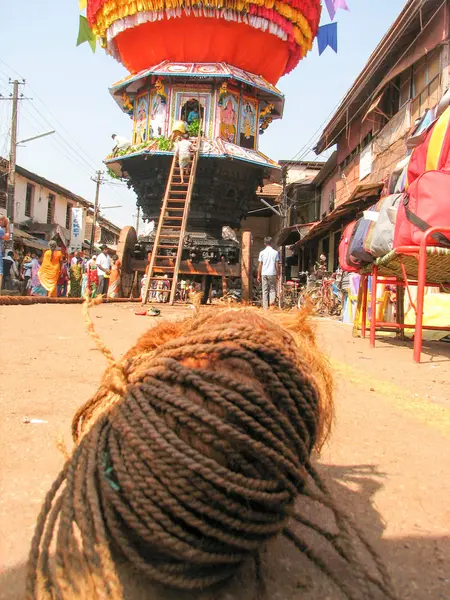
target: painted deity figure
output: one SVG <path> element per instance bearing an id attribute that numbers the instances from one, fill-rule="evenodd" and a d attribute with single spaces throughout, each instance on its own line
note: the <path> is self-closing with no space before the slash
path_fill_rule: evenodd
<path id="1" fill-rule="evenodd" d="M 222 102 L 220 117 L 221 115 L 220 128 L 220 137 L 225 140 L 229 142 L 234 143 L 236 134 L 236 118 L 237 116 L 232 97 L 230 96 Z"/>
<path id="2" fill-rule="evenodd" d="M 241 116 L 240 137 L 240 145 L 246 148 L 254 148 L 255 143 L 256 129 L 256 111 L 254 106 L 249 102 L 245 102 L 242 108 Z"/>
<path id="3" fill-rule="evenodd" d="M 147 98 L 142 98 L 138 103 L 137 114 L 135 128 L 135 144 L 140 144 L 146 142 L 148 137 L 147 132 L 148 110 L 148 102 Z"/>
<path id="4" fill-rule="evenodd" d="M 150 115 L 151 137 L 161 137 L 164 133 L 166 119 L 167 113 L 167 105 L 164 101 L 161 95 L 155 94 L 152 99 L 151 113 Z"/>

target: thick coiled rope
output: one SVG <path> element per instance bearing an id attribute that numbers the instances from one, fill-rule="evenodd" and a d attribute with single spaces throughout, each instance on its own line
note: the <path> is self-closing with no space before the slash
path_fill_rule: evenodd
<path id="1" fill-rule="evenodd" d="M 331 379 L 303 316 L 282 327 L 251 309 L 211 311 L 185 322 L 163 324 L 148 332 L 118 365 L 97 336 L 96 342 L 111 362 L 98 392 L 75 416 L 73 426 L 76 448 L 47 496 L 37 524 L 30 554 L 27 584 L 27 600 L 59 599 L 118 600 L 124 596 L 117 570 L 117 557 L 123 558 L 150 581 L 181 590 L 202 590 L 223 585 L 276 536 L 283 534 L 341 589 L 348 599 L 371 598 L 374 590 L 394 599 L 389 579 L 381 562 L 353 524 L 335 506 L 325 486 L 310 462 L 311 452 L 325 441 L 332 420 Z M 351 582 L 342 580 L 321 556 L 302 538 L 302 527 L 316 533 L 332 547 L 351 571 Z M 339 534 L 332 534 L 295 511 L 295 501 L 302 496 L 332 511 Z M 369 572 L 358 557 L 356 541 L 361 540 L 374 560 L 376 566 Z M 53 568 L 49 559 L 52 539 L 56 550 Z"/>

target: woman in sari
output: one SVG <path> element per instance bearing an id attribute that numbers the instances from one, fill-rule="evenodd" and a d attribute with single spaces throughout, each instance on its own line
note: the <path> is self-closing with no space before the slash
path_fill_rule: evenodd
<path id="1" fill-rule="evenodd" d="M 87 284 L 88 294 L 90 298 L 96 298 L 97 294 L 99 283 L 98 269 L 96 263 L 96 258 L 97 257 L 93 256 L 87 267 Z"/>
<path id="2" fill-rule="evenodd" d="M 49 242 L 49 249 L 45 251 L 41 267 L 39 271 L 39 277 L 41 284 L 48 293 L 49 297 L 57 297 L 57 284 L 61 268 L 62 254 L 61 250 L 57 250 L 57 243 L 53 240 Z"/>
<path id="3" fill-rule="evenodd" d="M 76 262 L 70 268 L 70 290 L 69 297 L 80 298 L 82 294 L 82 281 L 83 275 L 82 260 L 79 256 Z"/>
<path id="4" fill-rule="evenodd" d="M 110 298 L 119 298 L 120 278 L 120 261 L 117 255 L 114 255 L 112 261 L 111 271 L 109 284 L 107 296 Z"/>
<path id="5" fill-rule="evenodd" d="M 39 277 L 39 273 L 41 266 L 41 264 L 36 255 L 33 255 L 31 262 L 24 263 L 23 268 L 31 270 L 31 275 L 30 279 L 28 283 L 28 287 L 30 290 L 30 296 L 47 296 L 47 291 L 41 284 Z"/>

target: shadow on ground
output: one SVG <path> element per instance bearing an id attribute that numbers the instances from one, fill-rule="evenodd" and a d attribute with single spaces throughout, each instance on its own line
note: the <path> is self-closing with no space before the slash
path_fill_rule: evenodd
<path id="1" fill-rule="evenodd" d="M 424 340 L 422 348 L 421 363 L 450 363 L 450 343 L 441 341 L 426 341 Z M 413 347 L 414 343 L 412 339 L 401 340 L 390 337 L 377 336 L 376 341 L 376 345 L 381 347 L 386 346 L 397 348 L 408 348 L 411 352 L 411 362 L 412 360 Z"/>
<path id="2" fill-rule="evenodd" d="M 337 504 L 352 516 L 366 536 L 380 554 L 393 578 L 399 600 L 450 600 L 450 572 L 448 568 L 448 558 L 450 554 L 450 536 L 440 537 L 407 537 L 399 539 L 383 539 L 384 523 L 374 504 L 374 495 L 383 485 L 384 474 L 379 472 L 375 465 L 338 466 L 321 464 L 317 469 L 330 489 Z M 266 600 L 337 600 L 343 597 L 324 577 L 320 571 L 314 567 L 286 541 L 282 539 L 273 543 L 264 562 L 263 576 L 266 582 Z M 231 584 L 224 593 L 213 592 L 194 595 L 164 591 L 140 585 L 131 591 L 137 580 L 137 575 L 128 573 L 125 580 L 133 582 L 124 600 L 191 600 L 263 600 L 261 594 L 255 592 L 255 587 L 243 578 Z M 21 565 L 0 573 L 0 600 L 18 600 L 23 598 L 26 566 Z"/>

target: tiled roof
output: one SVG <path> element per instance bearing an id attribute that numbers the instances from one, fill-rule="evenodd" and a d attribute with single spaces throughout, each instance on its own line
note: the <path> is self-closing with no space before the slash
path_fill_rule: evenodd
<path id="1" fill-rule="evenodd" d="M 261 193 L 260 188 L 258 188 L 257 192 L 257 196 L 264 197 L 269 197 L 276 198 L 281 194 L 282 190 L 282 186 L 281 184 L 273 183 L 269 183 L 264 186 Z"/>

